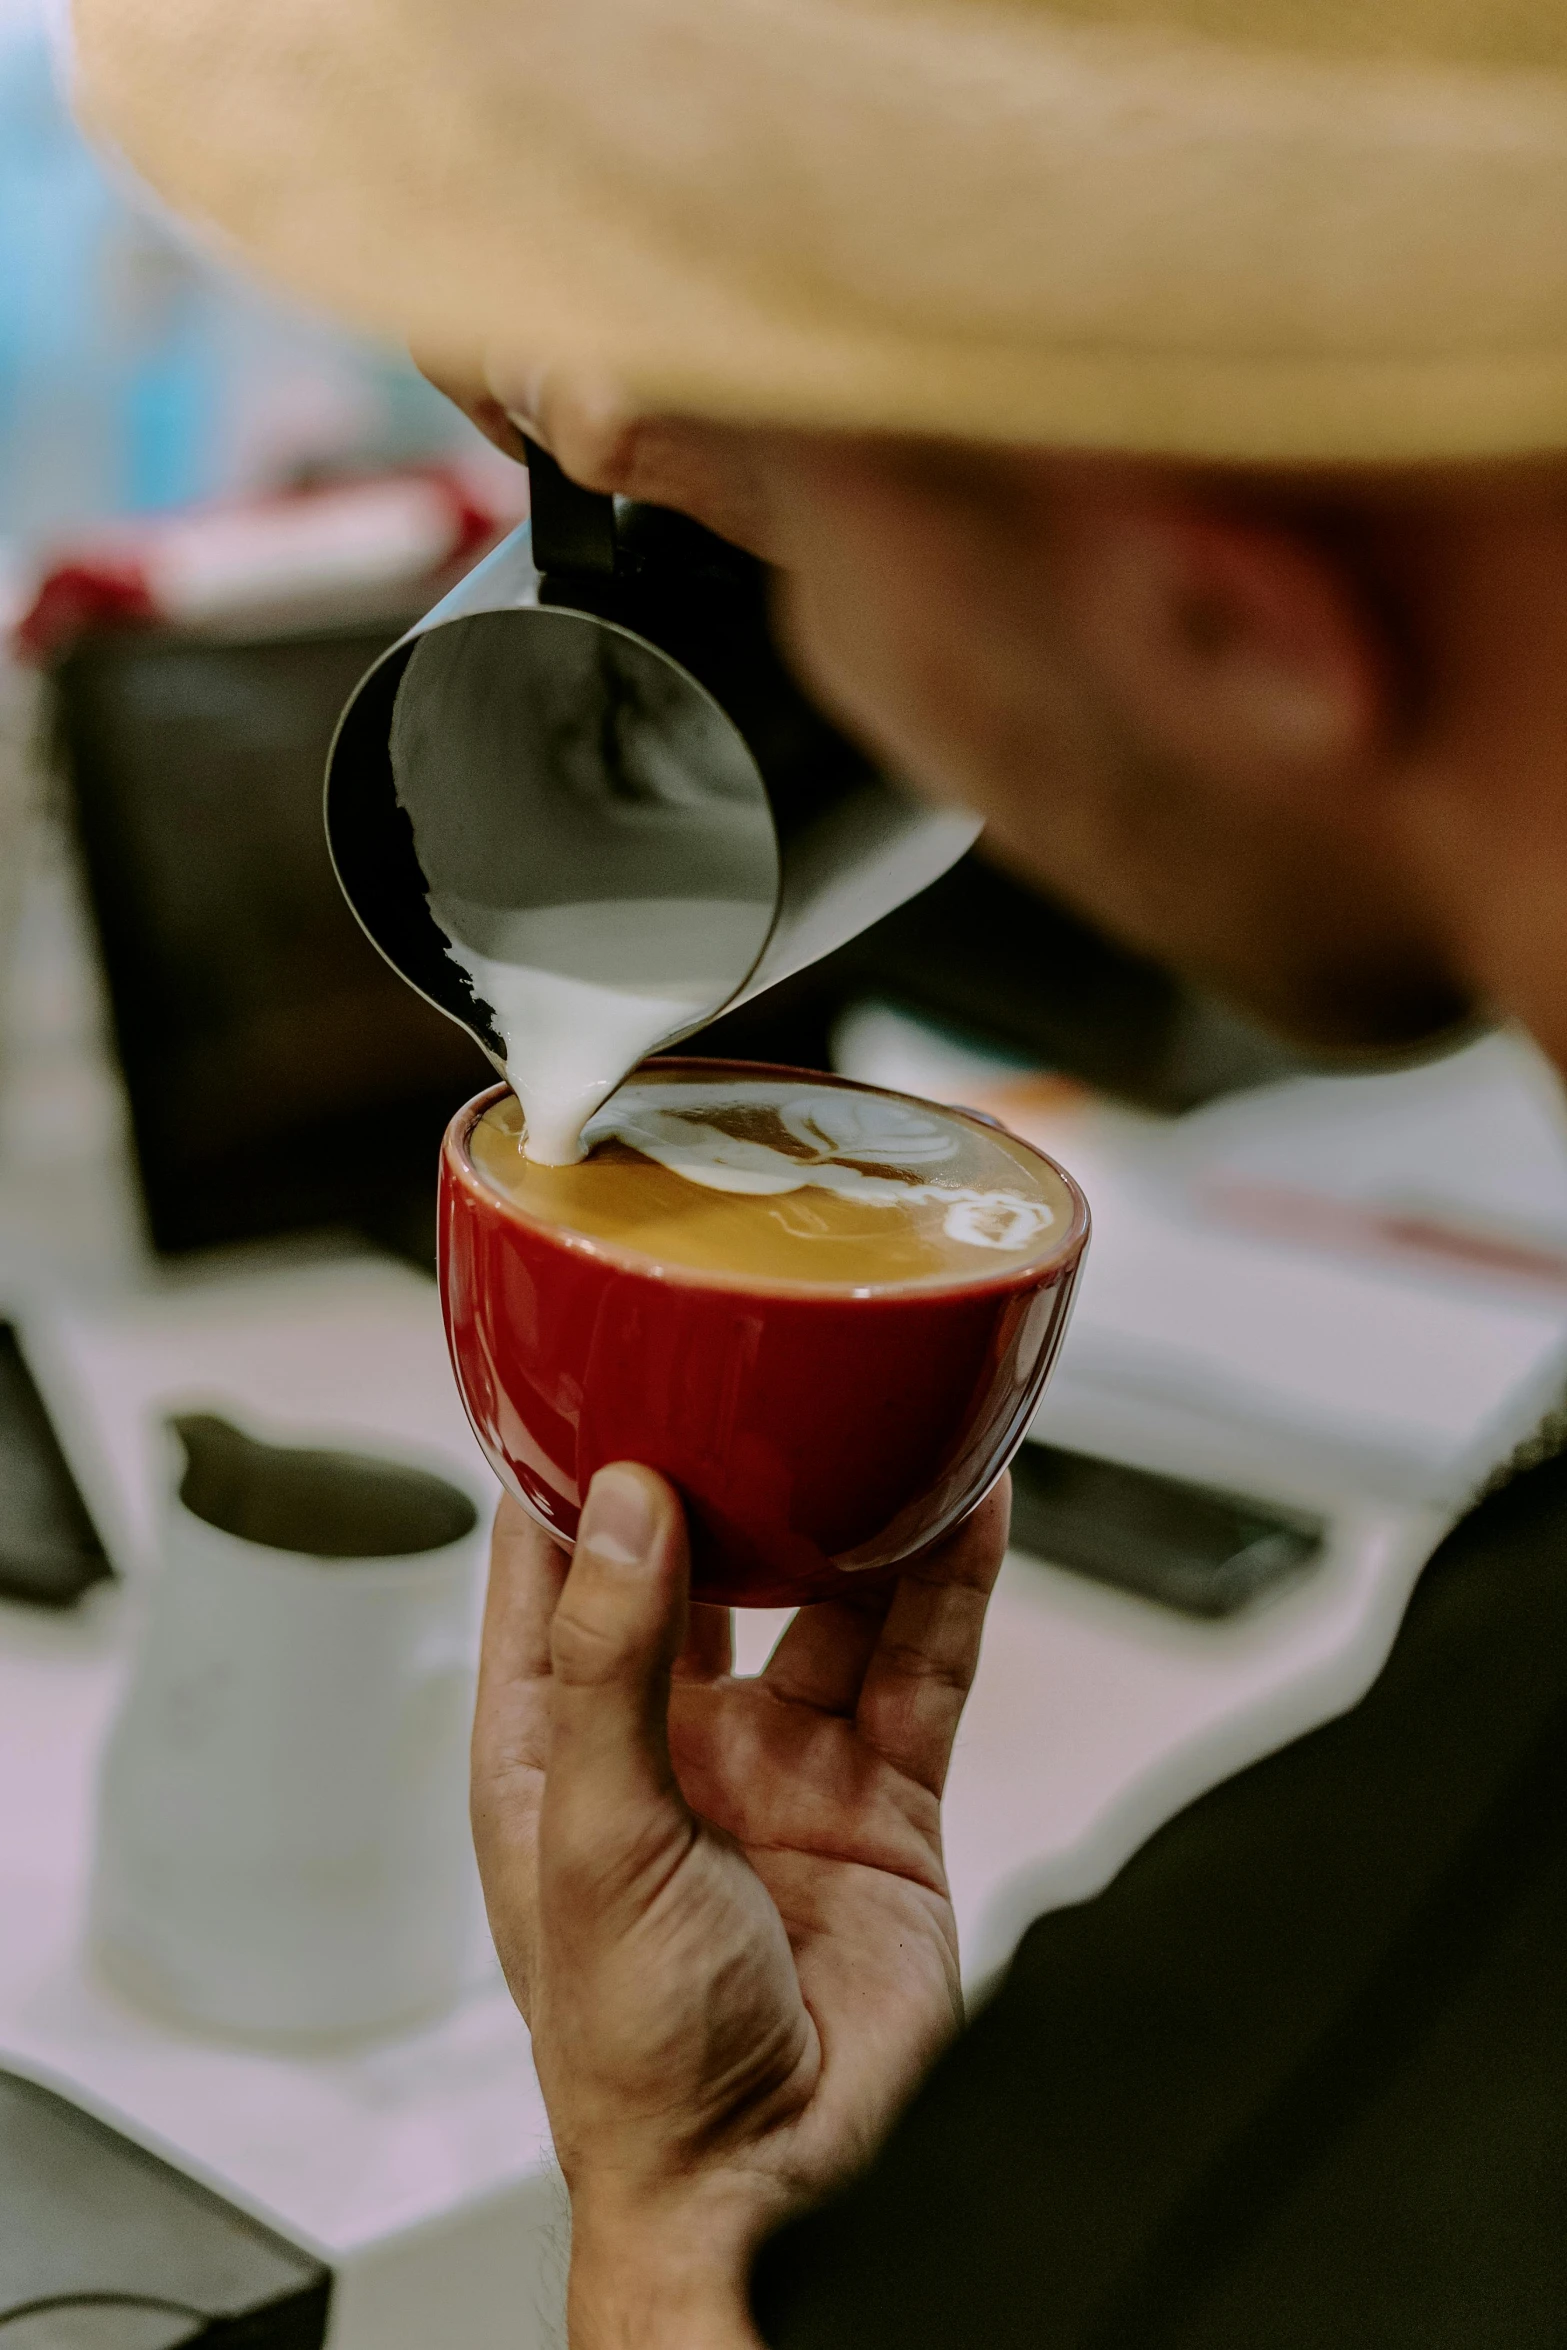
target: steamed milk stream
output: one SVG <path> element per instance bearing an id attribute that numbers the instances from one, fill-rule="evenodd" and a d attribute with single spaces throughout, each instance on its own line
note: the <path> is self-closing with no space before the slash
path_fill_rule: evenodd
<path id="1" fill-rule="evenodd" d="M 425 632 L 410 654 L 395 696 L 388 746 L 398 803 L 408 820 L 430 912 L 491 1021 L 509 1080 L 526 1110 L 529 1156 L 556 1165 L 579 1158 L 584 1121 L 647 1054 L 702 1025 L 742 988 L 766 947 L 778 906 L 779 850 L 765 785 L 740 732 L 684 671 L 640 639 L 569 610 L 537 608 L 523 627 L 500 610 Z"/>
<path id="2" fill-rule="evenodd" d="M 588 1156 L 572 1166 L 543 1165 L 524 1150 L 523 1117 L 515 1097 L 492 1104 L 469 1138 L 473 1164 L 487 1182 L 540 1222 L 619 1246 L 665 1266 L 858 1289 L 913 1282 L 986 1277 L 1046 1254 L 1065 1237 L 1073 1217 L 1072 1195 L 1046 1162 L 1005 1133 L 930 1106 L 842 1087 L 715 1072 L 710 1079 L 653 1068 L 629 1079 L 587 1123 Z"/>
<path id="3" fill-rule="evenodd" d="M 695 1026 L 731 996 L 765 942 L 768 910 L 753 901 L 684 898 L 608 900 L 499 912 L 435 898 L 430 903 L 502 1038 L 512 1098 L 490 1108 L 470 1143 L 478 1171 L 540 1220 L 628 1247 L 670 1265 L 856 1288 L 997 1272 L 1042 1253 L 1071 1223 L 1071 1196 L 1036 1155 L 997 1131 L 916 1103 L 845 1088 L 726 1076 L 700 1080 L 651 1068 L 626 1078 L 653 1049 Z M 480 934 L 489 952 L 461 942 Z"/>
<path id="4" fill-rule="evenodd" d="M 567 1166 L 584 1156 L 584 1125 L 626 1074 L 653 1050 L 717 1009 L 744 979 L 765 940 L 770 910 L 751 901 L 675 898 L 609 900 L 496 913 L 488 908 L 483 928 L 463 908 L 431 898 L 432 909 L 454 943 L 448 949 L 492 1011 L 505 1048 L 506 1075 L 523 1110 L 528 1158 L 549 1166 Z M 477 933 L 486 937 L 489 954 L 459 941 Z"/>

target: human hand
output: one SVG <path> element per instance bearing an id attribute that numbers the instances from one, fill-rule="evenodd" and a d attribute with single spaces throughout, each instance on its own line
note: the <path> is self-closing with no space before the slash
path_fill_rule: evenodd
<path id="1" fill-rule="evenodd" d="M 752 553 L 770 557 L 774 534 L 769 526 L 767 436 L 706 420 L 649 414 L 639 409 L 613 384 L 559 371 L 476 361 L 466 366 L 416 351 L 414 359 L 428 379 L 503 453 L 525 463 L 525 436 L 550 452 L 570 478 L 583 487 L 677 510 Z"/>
<path id="2" fill-rule="evenodd" d="M 733 1677 L 728 1611 L 687 1602 L 687 1539 L 676 1495 L 651 1471 L 622 1464 L 601 1472 L 590 1489 L 573 1560 L 509 1500 L 497 1519 L 474 1749 L 474 1832 L 497 1949 L 524 2016 L 574 2211 L 569 2325 L 574 2350 L 733 2350 L 752 2341 L 745 2291 L 750 2250 L 773 2223 L 865 2157 L 960 2018 L 958 1949 L 940 1842 L 939 1800 L 1006 1535 L 1010 1499 L 1003 1483 L 943 1545 L 878 1587 L 800 1610 L 758 1679 Z"/>

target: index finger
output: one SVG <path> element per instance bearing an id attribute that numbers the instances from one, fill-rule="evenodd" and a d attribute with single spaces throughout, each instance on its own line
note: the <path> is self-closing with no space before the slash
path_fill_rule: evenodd
<path id="1" fill-rule="evenodd" d="M 550 1680 L 550 1627 L 569 1564 L 568 1556 L 509 1494 L 501 1499 L 493 1532 L 473 1738 L 473 1763 L 476 1803 L 481 1786 L 498 1794 L 515 1784 L 519 1773 L 543 1771 L 548 1751 Z"/>
<path id="2" fill-rule="evenodd" d="M 538 1827 L 544 1789 L 551 1711 L 550 1628 L 570 1560 L 542 1528 L 509 1495 L 501 1501 L 495 1522 L 473 1736 L 470 1808 L 474 1843 L 495 1945 L 516 1997 L 526 2013 L 534 1968 L 537 1915 Z"/>
<path id="3" fill-rule="evenodd" d="M 766 556 L 769 536 L 764 480 L 758 469 L 751 434 L 711 420 L 647 412 L 616 382 L 583 370 L 520 364 L 492 351 L 485 363 L 485 388 L 507 418 L 553 455 L 566 475 L 581 487 L 679 511 L 732 543 Z"/>
<path id="4" fill-rule="evenodd" d="M 458 408 L 492 445 L 519 464 L 526 464 L 525 436 L 483 380 L 482 369 L 477 362 L 465 367 L 442 355 L 415 348 L 410 352 L 414 365 L 431 385 Z"/>
<path id="5" fill-rule="evenodd" d="M 865 1587 L 834 1599 L 802 1604 L 781 1635 L 760 1677 L 778 1698 L 849 1720 L 855 1716 L 866 1669 L 880 1639 L 896 1588 L 884 1575 L 867 1576 Z"/>
<path id="6" fill-rule="evenodd" d="M 986 1608 L 1005 1553 L 1010 1519 L 1010 1481 L 1005 1476 L 949 1539 L 903 1574 L 865 1673 L 855 1719 L 861 1736 L 886 1762 L 938 1798 L 942 1792 L 958 1726 L 977 1667 Z"/>

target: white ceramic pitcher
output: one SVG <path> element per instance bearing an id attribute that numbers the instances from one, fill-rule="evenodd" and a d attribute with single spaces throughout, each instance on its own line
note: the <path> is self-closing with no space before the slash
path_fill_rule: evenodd
<path id="1" fill-rule="evenodd" d="M 476 1502 L 440 1468 L 397 1455 L 270 1442 L 209 1411 L 185 1411 L 168 1423 L 179 1452 L 166 1511 L 162 1570 L 152 1594 L 127 1695 L 103 1757 L 90 1934 L 97 1961 L 127 1994 L 198 2027 L 293 2042 L 388 2030 L 449 2006 L 470 1974 L 476 1941 L 476 1880 L 467 1823 L 467 1765 L 484 1529 Z"/>

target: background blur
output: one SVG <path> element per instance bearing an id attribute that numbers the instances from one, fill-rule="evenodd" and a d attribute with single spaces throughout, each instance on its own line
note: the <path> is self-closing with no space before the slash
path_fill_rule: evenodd
<path id="1" fill-rule="evenodd" d="M 0 0 L 0 641 L 0 1153 L 15 1200 L 34 1204 L 0 1250 L 75 1281 L 140 1258 L 145 1240 L 174 1248 L 338 1221 L 341 1200 L 305 1178 L 329 1136 L 324 1097 L 353 1071 L 353 1037 L 326 1046 L 305 1007 L 344 1002 L 372 1064 L 375 1028 L 406 1028 L 405 1009 L 335 899 L 316 815 L 322 757 L 338 705 L 374 654 L 523 506 L 521 481 L 400 356 L 344 333 L 227 271 L 121 187 L 72 127 L 36 0 Z M 369 1098 L 402 1118 L 401 1164 L 365 1213 L 417 1256 L 429 1253 L 415 1198 L 444 1116 L 471 1087 L 471 1063 L 412 1010 L 412 1072 L 371 1084 Z M 159 537 L 165 517 L 227 513 L 239 523 L 205 522 L 172 549 Z M 447 546 L 426 485 L 433 467 L 456 525 Z M 18 659 L 15 633 L 43 610 L 42 633 Z M 319 493 L 346 482 L 362 494 L 334 504 Z M 96 888 L 114 873 L 108 931 Z"/>
<path id="2" fill-rule="evenodd" d="M 0 546 L 15 566 L 39 545 L 83 523 L 245 489 L 266 489 L 322 467 L 385 464 L 473 447 L 474 437 L 407 364 L 299 314 L 214 267 L 147 213 L 129 206 L 74 131 L 60 99 L 37 0 L 0 0 Z"/>

